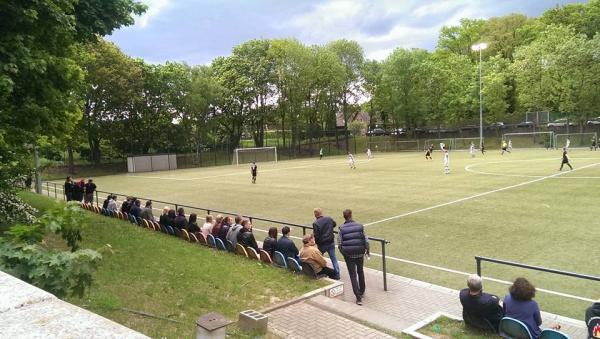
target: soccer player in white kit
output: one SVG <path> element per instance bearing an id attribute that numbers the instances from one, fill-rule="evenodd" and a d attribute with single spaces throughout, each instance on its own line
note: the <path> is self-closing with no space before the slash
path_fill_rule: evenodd
<path id="1" fill-rule="evenodd" d="M 566 140 L 566 144 L 565 148 L 567 149 L 568 152 L 570 145 L 570 139 L 568 136 Z"/>
<path id="2" fill-rule="evenodd" d="M 369 160 L 373 158 L 372 152 L 371 151 L 369 147 L 366 152 L 367 156 L 367 157 Z"/>
<path id="3" fill-rule="evenodd" d="M 469 151 L 470 155 L 471 153 L 471 157 L 475 157 L 475 149 L 474 144 L 472 141 L 470 144 Z"/>
<path id="4" fill-rule="evenodd" d="M 348 162 L 351 169 L 356 169 L 354 157 L 351 153 L 348 153 Z"/>
<path id="5" fill-rule="evenodd" d="M 508 150 L 509 152 L 512 151 L 512 141 L 510 138 L 508 141 Z"/>
<path id="6" fill-rule="evenodd" d="M 449 169 L 449 153 L 447 148 L 445 144 L 444 143 L 440 143 L 440 147 L 444 154 L 444 172 L 445 174 L 449 174 L 450 170 Z"/>

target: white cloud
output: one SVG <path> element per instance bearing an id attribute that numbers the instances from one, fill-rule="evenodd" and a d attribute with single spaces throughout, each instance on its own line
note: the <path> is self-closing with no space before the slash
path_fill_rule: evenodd
<path id="1" fill-rule="evenodd" d="M 148 24 L 151 19 L 158 16 L 164 8 L 165 9 L 169 4 L 171 0 L 143 0 L 142 2 L 148 6 L 148 10 L 144 14 L 140 16 L 136 19 L 136 26 L 140 28 L 145 28 Z"/>
<path id="2" fill-rule="evenodd" d="M 445 25 L 457 25 L 461 18 L 468 17 L 473 18 L 482 16 L 479 1 L 463 0 L 437 0 L 424 5 L 422 1 L 411 0 L 407 1 L 395 1 L 391 0 L 375 1 L 349 0 L 332 0 L 315 6 L 311 11 L 294 16 L 280 26 L 286 28 L 291 28 L 298 33 L 300 40 L 310 43 L 323 43 L 342 38 L 355 40 L 364 48 L 367 58 L 380 60 L 384 59 L 396 48 L 432 48 L 431 42 L 437 39 L 440 29 Z M 380 30 L 370 31 L 371 27 L 380 27 Z M 419 25 L 413 25 L 414 21 L 419 21 Z"/>

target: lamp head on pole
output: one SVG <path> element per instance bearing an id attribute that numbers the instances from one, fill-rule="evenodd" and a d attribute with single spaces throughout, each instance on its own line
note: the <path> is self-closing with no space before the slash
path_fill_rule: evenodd
<path id="1" fill-rule="evenodd" d="M 488 47 L 487 43 L 482 43 L 484 42 L 477 44 L 471 46 L 472 51 L 480 51 L 486 49 Z"/>

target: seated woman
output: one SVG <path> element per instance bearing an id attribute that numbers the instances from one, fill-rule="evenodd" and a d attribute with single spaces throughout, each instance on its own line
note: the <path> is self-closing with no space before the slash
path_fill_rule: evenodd
<path id="1" fill-rule="evenodd" d="M 216 238 L 218 237 L 222 224 L 223 220 L 223 216 L 219 214 L 219 215 L 216 216 L 215 225 L 214 223 L 213 227 L 211 231 L 211 234 Z"/>
<path id="2" fill-rule="evenodd" d="M 272 258 L 275 250 L 276 252 L 277 235 L 278 231 L 276 227 L 270 227 L 268 232 L 268 236 L 264 239 L 263 244 L 263 250 L 264 250 L 269 253 L 269 254 Z"/>
<path id="3" fill-rule="evenodd" d="M 212 215 L 207 215 L 205 219 L 205 223 L 203 225 L 201 229 L 201 231 L 205 238 L 210 234 L 211 234 L 214 224 L 214 219 Z"/>
<path id="4" fill-rule="evenodd" d="M 190 214 L 189 220 L 186 228 L 189 233 L 195 233 L 200 231 L 200 229 L 197 223 L 197 216 L 195 213 L 191 213 L 193 214 Z"/>
<path id="5" fill-rule="evenodd" d="M 184 229 L 187 225 L 187 220 L 185 216 L 184 210 L 181 206 L 177 211 L 177 215 L 174 219 L 174 226 L 180 229 Z"/>
<path id="6" fill-rule="evenodd" d="M 526 278 L 517 278 L 509 289 L 509 294 L 505 296 L 503 306 L 504 312 L 506 317 L 510 317 L 521 321 L 527 326 L 533 338 L 535 339 L 539 338 L 541 331 L 540 326 L 542 322 L 539 306 L 533 299 L 535 296 L 536 289 Z M 560 329 L 560 325 L 554 325 L 553 329 Z"/>
<path id="7" fill-rule="evenodd" d="M 166 206 L 163 209 L 162 213 L 159 218 L 159 224 L 165 226 L 170 225 L 169 223 L 168 216 L 170 208 Z"/>
<path id="8" fill-rule="evenodd" d="M 219 238 L 223 241 L 224 245 L 227 241 L 227 234 L 233 222 L 233 218 L 229 216 L 223 218 L 223 223 L 222 221 L 221 227 L 217 236 Z"/>
<path id="9" fill-rule="evenodd" d="M 242 228 L 238 234 L 238 243 L 245 247 L 251 247 L 259 253 L 259 249 L 254 236 L 252 232 L 252 225 L 248 219 L 245 219 L 242 223 L 243 228 Z"/>

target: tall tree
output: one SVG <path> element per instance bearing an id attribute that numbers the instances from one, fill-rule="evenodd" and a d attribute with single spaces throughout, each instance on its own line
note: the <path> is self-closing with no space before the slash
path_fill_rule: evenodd
<path id="1" fill-rule="evenodd" d="M 458 26 L 445 26 L 441 28 L 438 44 L 439 49 L 445 50 L 470 57 L 474 61 L 475 57 L 471 50 L 471 46 L 481 40 L 482 35 L 482 31 L 485 21 L 480 19 L 472 19 L 462 18 Z"/>

